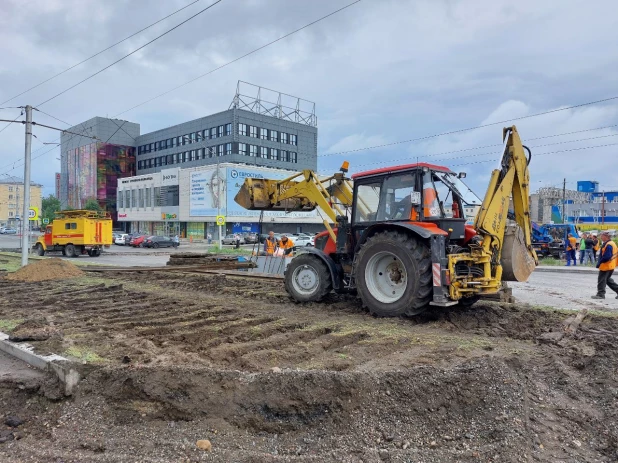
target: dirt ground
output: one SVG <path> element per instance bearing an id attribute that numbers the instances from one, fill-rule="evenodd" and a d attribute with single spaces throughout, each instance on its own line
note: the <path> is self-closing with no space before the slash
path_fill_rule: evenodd
<path id="1" fill-rule="evenodd" d="M 562 333 L 569 313 L 517 304 L 479 303 L 468 309 L 433 310 L 413 319 L 376 319 L 367 314 L 354 297 L 333 296 L 321 303 L 302 305 L 290 302 L 280 281 L 162 272 L 130 272 L 105 278 L 88 276 L 63 281 L 23 282 L 0 280 L 0 331 L 13 331 L 27 340 L 29 327 L 36 327 L 31 343 L 41 353 L 59 353 L 79 361 L 86 376 L 72 398 L 59 400 L 48 386 L 20 388 L 14 384 L 0 386 L 0 415 L 20 415 L 26 422 L 16 431 L 19 438 L 0 444 L 0 457 L 11 457 L 13 461 L 146 461 L 441 462 L 449 461 L 500 462 L 618 462 L 618 362 L 618 319 L 614 313 L 590 313 L 575 334 L 553 339 L 548 333 Z M 210 439 L 213 452 L 198 450 L 197 439 Z"/>

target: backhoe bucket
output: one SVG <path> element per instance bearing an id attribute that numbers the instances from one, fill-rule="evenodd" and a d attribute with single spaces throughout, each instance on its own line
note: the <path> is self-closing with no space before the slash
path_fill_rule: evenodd
<path id="1" fill-rule="evenodd" d="M 503 268 L 502 281 L 511 281 L 526 282 L 536 267 L 536 256 L 533 250 L 529 250 L 526 246 L 522 229 L 517 225 L 509 225 L 505 233 L 501 258 L 501 264 Z"/>
<path id="2" fill-rule="evenodd" d="M 272 203 L 269 195 L 271 191 L 276 191 L 278 180 L 274 180 L 253 178 L 246 178 L 242 186 L 233 200 L 242 207 L 248 210 L 310 211 L 315 209 L 315 206 L 306 204 L 299 198 L 295 198 L 285 199 L 277 203 Z M 291 181 L 286 184 L 288 188 L 297 184 L 297 182 Z"/>

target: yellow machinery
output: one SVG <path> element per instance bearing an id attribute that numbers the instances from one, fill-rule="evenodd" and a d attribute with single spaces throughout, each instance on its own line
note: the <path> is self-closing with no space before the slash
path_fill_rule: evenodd
<path id="1" fill-rule="evenodd" d="M 56 212 L 56 218 L 45 228 L 45 234 L 38 239 L 33 248 L 37 254 L 41 256 L 49 252 L 60 252 L 68 257 L 76 257 L 83 254 L 87 254 L 92 257 L 98 257 L 103 246 L 108 246 L 112 244 L 112 219 L 108 213 L 85 210 L 73 210 L 69 211 Z"/>
<path id="2" fill-rule="evenodd" d="M 428 305 L 447 306 L 459 303 L 465 305 L 472 304 L 482 296 L 499 292 L 503 281 L 526 281 L 538 262 L 531 244 L 531 224 L 529 212 L 529 173 L 530 151 L 523 145 L 514 126 L 503 130 L 504 148 L 500 168 L 493 171 L 486 194 L 473 226 L 467 225 L 463 214 L 467 187 L 461 181 L 465 173 L 456 174 L 446 167 L 424 163 L 388 167 L 360 173 L 347 178 L 347 163 L 333 176 L 320 180 L 314 172 L 307 170 L 283 180 L 248 178 L 234 200 L 244 208 L 256 210 L 308 211 L 318 208 L 329 218 L 325 222 L 326 231 L 316 237 L 316 245 L 294 258 L 286 270 L 285 281 L 286 291 L 299 302 L 319 300 L 331 291 L 356 292 L 371 312 L 379 316 L 413 315 L 422 312 Z M 512 224 L 507 225 L 510 199 L 513 204 Z"/>

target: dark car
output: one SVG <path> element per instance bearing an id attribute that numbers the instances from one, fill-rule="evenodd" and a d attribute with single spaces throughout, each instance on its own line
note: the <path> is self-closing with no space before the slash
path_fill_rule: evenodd
<path id="1" fill-rule="evenodd" d="M 168 237 L 162 236 L 149 236 L 143 241 L 143 246 L 149 248 L 172 247 L 177 247 L 178 245 L 174 240 Z"/>

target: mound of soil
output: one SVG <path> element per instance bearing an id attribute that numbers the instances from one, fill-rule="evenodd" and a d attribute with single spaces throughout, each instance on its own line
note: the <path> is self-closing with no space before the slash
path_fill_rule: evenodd
<path id="1" fill-rule="evenodd" d="M 83 276 L 83 272 L 75 265 L 59 258 L 52 258 L 41 260 L 23 267 L 12 274 L 7 275 L 7 279 L 17 281 L 33 282 L 37 281 L 56 280 L 62 280 L 68 278 Z"/>

